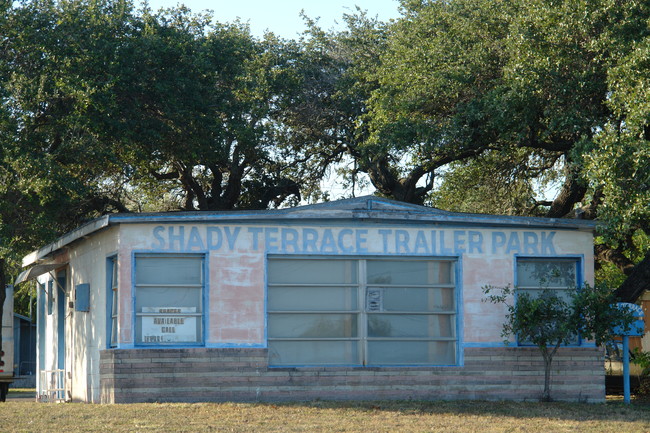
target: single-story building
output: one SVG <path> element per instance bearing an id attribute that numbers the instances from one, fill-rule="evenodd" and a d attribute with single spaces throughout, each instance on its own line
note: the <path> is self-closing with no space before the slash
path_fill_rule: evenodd
<path id="1" fill-rule="evenodd" d="M 207 401 L 265 401 L 323 399 L 539 399 L 543 386 L 543 361 L 537 349 L 517 340 L 505 345 L 501 335 L 506 307 L 485 302 L 484 286 L 512 286 L 529 292 L 546 288 L 569 290 L 593 280 L 593 222 L 576 219 L 552 219 L 453 213 L 376 197 L 364 197 L 286 209 L 253 211 L 110 214 L 90 222 L 24 258 L 25 271 L 18 280 L 38 279 L 37 393 L 41 398 L 90 402 Z M 561 349 L 554 360 L 552 390 L 554 398 L 598 402 L 605 400 L 603 351 L 591 342 L 581 341 Z"/>

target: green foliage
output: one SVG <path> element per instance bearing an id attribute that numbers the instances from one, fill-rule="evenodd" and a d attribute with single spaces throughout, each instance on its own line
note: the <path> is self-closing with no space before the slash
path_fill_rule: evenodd
<path id="1" fill-rule="evenodd" d="M 71 212 L 85 216 L 112 211 L 169 209 L 206 210 L 278 206 L 299 199 L 301 187 L 315 192 L 321 178 L 296 162 L 310 160 L 305 146 L 290 146 L 291 134 L 282 112 L 296 93 L 296 46 L 269 35 L 262 42 L 252 37 L 247 27 L 239 23 L 214 25 L 210 15 L 194 14 L 184 7 L 155 12 L 146 8 L 136 11 L 131 2 L 119 0 L 70 0 L 65 2 L 33 1 L 15 5 L 8 13 L 7 68 L 7 95 L 3 104 L 18 133 L 6 139 L 15 144 L 11 161 L 24 172 L 44 183 L 37 193 L 48 194 L 53 186 L 67 186 L 61 193 L 78 207 Z"/>
<path id="2" fill-rule="evenodd" d="M 581 288 L 571 292 L 568 296 L 562 291 L 548 289 L 544 290 L 536 297 L 524 292 L 517 292 L 510 287 L 498 288 L 488 286 L 484 288 L 485 300 L 492 303 L 505 305 L 507 312 L 501 333 L 507 345 L 511 337 L 516 337 L 518 341 L 533 344 L 539 349 L 545 363 L 545 382 L 542 400 L 550 402 L 550 376 L 552 360 L 560 346 L 572 343 L 578 337 L 593 341 L 600 346 L 613 338 L 612 329 L 618 325 L 627 330 L 634 319 L 632 312 L 618 308 L 612 290 L 606 287 L 585 285 Z"/>
<path id="3" fill-rule="evenodd" d="M 292 146 L 292 135 L 283 113 L 298 91 L 296 56 L 300 53 L 295 43 L 282 41 L 270 35 L 262 42 L 252 37 L 247 27 L 239 23 L 214 25 L 210 15 L 194 14 L 184 7 L 155 12 L 146 7 L 138 11 L 129 0 L 35 0 L 5 4 L 0 18 L 0 192 L 0 256 L 7 257 L 11 275 L 17 275 L 22 255 L 93 217 L 114 211 L 195 210 L 274 207 L 294 203 L 301 198 L 301 188 L 317 195 L 321 176 L 302 163 L 311 159 L 309 146 Z"/>
<path id="4" fill-rule="evenodd" d="M 582 338 L 592 341 L 601 346 L 615 337 L 611 330 L 615 327 L 620 327 L 625 331 L 630 331 L 630 326 L 635 320 L 634 313 L 628 309 L 617 307 L 617 300 L 610 287 L 601 285 L 597 286 L 586 285 L 573 294 L 571 306 L 573 310 L 575 326 Z"/>
<path id="5" fill-rule="evenodd" d="M 320 188 L 321 179 L 336 170 L 353 189 L 366 178 L 382 196 L 459 211 L 558 217 L 580 216 L 601 221 L 602 244 L 623 259 L 616 264 L 625 274 L 603 265 L 597 276 L 616 285 L 649 253 L 650 189 L 650 3 L 639 0 L 501 0 L 401 1 L 402 18 L 385 24 L 358 10 L 343 17 L 347 27 L 339 32 L 321 30 L 315 21 L 307 19 L 309 30 L 299 41 L 284 41 L 271 34 L 258 41 L 242 23 L 218 24 L 207 14 L 195 14 L 183 7 L 154 12 L 146 5 L 139 9 L 129 0 L 30 0 L 0 4 L 0 252 L 16 274 L 21 255 L 92 217 L 114 211 L 204 210 L 278 207 L 328 198 Z"/>
<path id="6" fill-rule="evenodd" d="M 296 45 L 268 36 L 263 42 L 254 38 L 243 24 L 213 24 L 212 16 L 192 13 L 184 7 L 155 12 L 145 6 L 138 11 L 130 0 L 31 0 L 0 4 L 0 227 L 0 259 L 5 259 L 7 279 L 10 283 L 20 272 L 22 257 L 89 219 L 111 212 L 208 209 L 263 208 L 294 204 L 300 199 L 302 189 L 317 197 L 320 176 L 299 162 L 310 160 L 309 146 L 290 146 L 291 138 L 281 112 L 298 90 L 295 65 Z M 33 286 L 25 283 L 16 290 L 15 310 L 28 316 Z"/>
<path id="7" fill-rule="evenodd" d="M 441 189 L 433 194 L 434 203 L 451 208 L 468 208 L 483 212 L 490 201 L 517 214 L 531 214 L 550 209 L 557 216 L 565 216 L 600 188 L 605 187 L 602 219 L 613 222 L 618 217 L 632 228 L 647 216 L 646 180 L 648 144 L 624 142 L 606 125 L 621 118 L 614 111 L 621 82 L 632 74 L 637 90 L 622 94 L 619 98 L 631 107 L 645 107 L 642 91 L 647 69 L 643 67 L 645 51 L 635 45 L 648 34 L 649 5 L 641 1 L 619 2 L 611 0 L 588 1 L 568 0 L 558 2 L 509 0 L 456 0 L 448 2 L 403 2 L 404 16 L 392 26 L 386 50 L 373 74 L 380 84 L 370 99 L 368 119 L 372 133 L 368 145 L 376 152 L 388 152 L 403 170 L 423 166 L 419 176 L 441 176 Z M 504 189 L 512 186 L 512 194 L 500 193 L 490 200 L 480 191 L 468 201 L 466 192 L 478 183 L 472 171 L 480 171 L 482 181 L 495 174 Z M 548 183 L 557 179 L 575 191 L 570 197 L 556 197 L 556 209 L 539 196 Z M 616 141 L 618 146 L 604 148 L 605 137 Z M 617 165 L 615 179 L 607 175 L 606 170 Z M 601 172 L 586 164 L 585 159 L 600 167 Z"/>
<path id="8" fill-rule="evenodd" d="M 642 370 L 641 375 L 645 376 L 650 375 L 650 352 L 646 352 L 642 351 L 638 348 L 635 348 L 632 353 L 631 361 L 640 366 Z"/>
<path id="9" fill-rule="evenodd" d="M 615 264 L 608 262 L 602 262 L 599 267 L 595 272 L 595 279 L 598 283 L 607 287 L 618 287 L 626 280 L 626 276 Z"/>
<path id="10" fill-rule="evenodd" d="M 381 194 L 404 200 L 425 201 L 445 209 L 464 211 L 599 219 L 603 243 L 599 260 L 611 260 L 625 275 L 650 252 L 647 244 L 637 242 L 636 232 L 648 233 L 650 190 L 649 64 L 650 4 L 642 0 L 566 0 L 550 2 L 543 0 L 457 0 L 449 1 L 402 1 L 403 16 L 389 27 L 386 47 L 366 79 L 377 83 L 368 100 L 368 110 L 361 119 L 369 134 L 362 147 L 376 164 L 360 164 Z M 622 280 L 616 276 L 600 273 L 609 282 Z"/>
<path id="11" fill-rule="evenodd" d="M 492 303 L 505 305 L 507 310 L 506 320 L 503 326 L 503 336 L 505 340 L 514 336 L 521 341 L 529 341 L 542 349 L 570 343 L 577 336 L 595 342 L 598 346 L 613 339 L 612 329 L 618 325 L 627 330 L 634 319 L 632 312 L 618 308 L 616 299 L 610 288 L 601 285 L 593 286 L 587 285 L 568 294 L 558 290 L 544 289 L 538 297 L 524 292 L 517 292 L 512 288 L 485 287 L 486 300 Z"/>
<path id="12" fill-rule="evenodd" d="M 303 149 L 306 153 L 302 163 L 310 171 L 323 178 L 334 169 L 348 185 L 357 186 L 359 173 L 367 173 L 371 157 L 363 146 L 369 132 L 364 116 L 367 111 L 367 99 L 378 84 L 368 75 L 378 67 L 378 59 L 384 48 L 386 40 L 386 25 L 357 9 L 356 14 L 345 14 L 343 19 L 348 28 L 340 32 L 327 32 L 321 29 L 314 20 L 304 17 L 309 29 L 295 47 L 293 68 L 294 90 L 280 107 L 282 120 L 289 129 L 285 139 L 289 147 Z M 319 198 L 319 194 L 312 194 L 315 198 Z"/>
<path id="13" fill-rule="evenodd" d="M 648 103 L 650 78 L 648 70 L 650 63 L 650 37 L 646 36 L 634 45 L 634 49 L 621 59 L 621 62 L 609 71 L 608 81 L 611 92 L 608 104 L 614 114 L 598 135 L 598 148 L 588 156 L 586 167 L 594 180 L 601 182 L 605 197 L 602 208 L 601 215 L 608 223 L 605 233 L 608 239 L 620 239 L 640 229 L 649 234 L 650 206 L 650 146 L 648 142 L 650 138 L 650 104 Z"/>
<path id="14" fill-rule="evenodd" d="M 642 370 L 639 376 L 640 385 L 638 393 L 645 396 L 650 395 L 650 351 L 642 351 L 638 348 L 635 348 L 633 352 L 630 360 L 635 364 L 641 367 Z"/>
<path id="15" fill-rule="evenodd" d="M 506 320 L 503 325 L 502 332 L 503 341 L 508 343 L 510 337 L 515 337 L 521 342 L 530 342 L 544 351 L 553 349 L 562 344 L 567 344 L 574 340 L 577 332 L 575 319 L 569 305 L 562 296 L 558 295 L 557 290 L 545 289 L 537 297 L 525 292 L 516 293 L 514 289 L 507 287 L 503 288 L 485 287 L 484 292 L 489 302 L 497 304 L 505 304 L 507 309 Z"/>
<path id="16" fill-rule="evenodd" d="M 452 162 L 439 177 L 440 186 L 431 193 L 431 206 L 452 211 L 510 215 L 533 215 L 542 216 L 541 208 L 537 207 L 534 198 L 536 189 L 545 174 L 539 175 L 549 167 L 538 166 L 536 162 L 529 160 L 529 155 L 520 149 L 510 149 L 497 151 L 488 151 L 472 160 Z M 551 182 L 554 171 L 548 170 L 548 182 Z"/>
<path id="17" fill-rule="evenodd" d="M 7 275 L 16 277 L 20 269 L 22 256 L 36 247 L 53 240 L 61 233 L 74 227 L 87 218 L 116 207 L 104 194 L 103 181 L 116 164 L 109 147 L 100 141 L 94 126 L 102 115 L 93 104 L 94 98 L 110 81 L 107 69 L 111 44 L 115 46 L 126 25 L 130 2 L 42 1 L 14 3 L 3 13 L 0 22 L 0 111 L 0 256 L 7 260 Z M 16 303 L 18 312 L 21 307 L 20 297 Z"/>

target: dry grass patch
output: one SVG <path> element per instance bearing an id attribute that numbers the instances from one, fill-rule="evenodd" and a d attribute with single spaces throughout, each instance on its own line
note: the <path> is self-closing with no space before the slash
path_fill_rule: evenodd
<path id="1" fill-rule="evenodd" d="M 617 402 L 596 405 L 584 404 L 551 403 L 477 402 L 472 401 L 452 402 L 314 402 L 283 404 L 256 404 L 234 403 L 98 405 L 82 404 L 45 404 L 11 401 L 0 405 L 0 430 L 8 432 L 39 432 L 54 431 L 75 432 L 146 432 L 150 431 L 181 432 L 440 432 L 581 432 L 647 433 L 650 429 L 650 404 L 637 404 L 627 406 Z"/>

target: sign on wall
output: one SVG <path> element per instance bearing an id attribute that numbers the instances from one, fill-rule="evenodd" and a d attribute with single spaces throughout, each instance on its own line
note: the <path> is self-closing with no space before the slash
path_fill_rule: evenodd
<path id="1" fill-rule="evenodd" d="M 239 249 L 257 251 L 262 248 L 269 253 L 336 254 L 365 254 L 369 253 L 390 254 L 441 255 L 480 254 L 503 254 L 556 255 L 554 241 L 556 231 L 514 231 L 510 232 L 494 230 L 486 231 L 458 229 L 421 229 L 417 230 L 378 228 L 345 228 L 275 227 L 209 226 L 161 225 L 153 228 L 150 248 L 159 251 L 233 251 Z"/>
<path id="2" fill-rule="evenodd" d="M 142 335 L 144 343 L 163 343 L 186 342 L 193 342 L 197 341 L 197 319 L 195 307 L 142 307 Z"/>

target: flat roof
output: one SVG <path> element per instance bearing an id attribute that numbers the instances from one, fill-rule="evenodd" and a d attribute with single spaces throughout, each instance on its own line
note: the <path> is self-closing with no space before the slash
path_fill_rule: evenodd
<path id="1" fill-rule="evenodd" d="M 246 223 L 279 221 L 314 222 L 327 220 L 340 221 L 351 220 L 384 223 L 419 224 L 440 224 L 456 226 L 508 227 L 513 228 L 551 228 L 569 230 L 594 231 L 598 223 L 591 220 L 493 215 L 450 212 L 434 208 L 401 202 L 376 196 L 366 196 L 290 208 L 269 210 L 220 211 L 165 212 L 149 213 L 120 213 L 105 215 L 89 222 L 64 235 L 55 241 L 25 256 L 22 263 L 24 267 L 40 262 L 51 254 L 72 243 L 113 225 L 148 223 L 222 223 L 227 222 Z"/>

